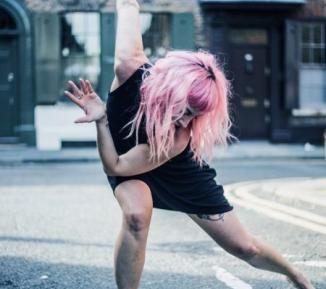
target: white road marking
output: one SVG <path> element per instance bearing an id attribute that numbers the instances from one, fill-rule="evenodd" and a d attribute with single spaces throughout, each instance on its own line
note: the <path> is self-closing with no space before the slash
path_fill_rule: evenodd
<path id="1" fill-rule="evenodd" d="M 290 178 L 286 178 L 267 180 L 263 181 L 258 181 L 263 191 L 275 194 L 285 198 L 299 200 L 317 206 L 321 206 L 326 207 L 326 178 L 318 178 L 318 179 L 307 177 L 294 177 Z M 311 183 L 313 183 L 317 180 L 319 184 L 311 187 Z M 313 189 L 313 195 L 312 192 L 312 187 Z"/>
<path id="2" fill-rule="evenodd" d="M 294 208 L 286 205 L 282 205 L 282 204 L 270 201 L 264 200 L 255 196 L 249 192 L 250 189 L 257 188 L 257 185 L 250 185 L 252 186 L 248 186 L 237 189 L 234 192 L 237 196 L 243 199 L 249 200 L 252 202 L 256 203 L 256 204 L 265 206 L 275 210 L 281 211 L 288 214 L 306 219 L 306 220 L 314 222 L 326 226 L 326 218 L 323 217 L 316 214 L 312 213 L 299 209 Z"/>
<path id="3" fill-rule="evenodd" d="M 302 178 L 295 182 L 290 182 L 280 185 L 276 183 L 270 183 L 274 188 L 274 193 L 281 196 L 286 198 L 299 200 L 317 206 L 322 207 L 326 207 L 326 178 L 321 178 L 317 179 L 318 180 L 318 185 L 312 184 L 317 180 L 315 179 L 307 178 Z"/>
<path id="4" fill-rule="evenodd" d="M 247 283 L 238 278 L 230 273 L 224 269 L 218 266 L 213 266 L 213 268 L 215 271 L 216 278 L 228 286 L 233 289 L 252 289 L 252 287 Z"/>
<path id="5" fill-rule="evenodd" d="M 284 188 L 280 189 L 276 189 L 274 193 L 282 197 L 284 197 L 290 199 L 294 199 L 298 200 L 315 205 L 315 206 L 326 207 L 326 203 L 325 201 L 320 199 L 321 198 L 316 198 L 312 196 L 306 196 L 298 194 L 299 195 L 295 195 L 296 192 L 291 193 L 289 194 L 285 194 L 284 191 L 285 189 Z M 287 189 L 289 189 L 288 187 Z"/>
<path id="6" fill-rule="evenodd" d="M 249 193 L 250 190 L 261 187 L 270 183 L 282 182 L 289 183 L 292 179 L 277 179 L 279 180 L 261 181 L 249 181 L 225 186 L 226 194 L 231 202 L 237 205 L 253 210 L 278 220 L 302 227 L 309 230 L 323 234 L 326 234 L 326 218 L 319 215 L 280 204 L 259 198 Z"/>
<path id="7" fill-rule="evenodd" d="M 43 280 L 45 279 L 48 279 L 48 276 L 47 275 L 43 275 L 39 278 Z"/>
<path id="8" fill-rule="evenodd" d="M 281 255 L 285 258 L 293 258 L 304 257 L 304 255 L 299 255 L 287 254 L 283 254 Z"/>
<path id="9" fill-rule="evenodd" d="M 240 199 L 236 197 L 235 197 L 229 193 L 227 193 L 227 198 L 233 203 L 246 208 L 249 209 L 256 211 L 260 213 L 268 216 L 272 218 L 292 224 L 316 232 L 323 234 L 326 234 L 326 227 L 295 217 L 282 212 L 271 209 L 263 206 L 259 206 Z"/>
<path id="10" fill-rule="evenodd" d="M 302 265 L 313 267 L 315 267 L 326 268 L 326 261 L 297 261 L 292 263 Z"/>
<path id="11" fill-rule="evenodd" d="M 213 251 L 218 252 L 224 252 L 224 250 L 220 247 L 213 247 Z"/>

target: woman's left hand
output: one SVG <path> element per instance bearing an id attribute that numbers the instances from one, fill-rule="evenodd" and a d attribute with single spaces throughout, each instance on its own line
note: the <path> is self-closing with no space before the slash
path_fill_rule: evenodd
<path id="1" fill-rule="evenodd" d="M 73 94 L 65 90 L 65 95 L 72 101 L 84 110 L 85 114 L 86 115 L 76 120 L 75 119 L 75 123 L 85 123 L 99 120 L 103 118 L 106 114 L 106 107 L 101 99 L 95 92 L 90 82 L 87 80 L 80 79 L 79 81 L 81 89 L 78 88 L 73 81 L 68 81 L 73 91 Z"/>

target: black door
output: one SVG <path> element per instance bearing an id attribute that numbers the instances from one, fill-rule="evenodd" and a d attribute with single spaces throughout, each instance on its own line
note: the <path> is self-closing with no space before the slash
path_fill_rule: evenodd
<path id="1" fill-rule="evenodd" d="M 16 43 L 15 39 L 10 37 L 0 36 L 0 113 L 1 117 L 0 126 L 0 137 L 14 137 L 14 128 L 16 120 L 15 108 L 16 96 L 16 83 L 15 85 L 16 66 L 15 64 L 17 55 L 16 52 Z"/>
<path id="2" fill-rule="evenodd" d="M 234 122 L 233 133 L 241 139 L 267 138 L 269 130 L 269 103 L 270 103 L 268 91 L 269 83 L 268 52 L 267 41 L 267 32 L 264 30 L 252 30 L 253 34 L 258 34 L 259 37 L 250 36 L 251 30 L 246 29 L 241 38 L 235 38 L 236 42 L 231 44 L 231 49 L 230 60 L 232 75 L 233 96 L 232 109 L 234 117 Z M 258 44 L 252 43 L 254 41 L 258 42 Z M 238 30 L 235 31 L 239 34 Z"/>

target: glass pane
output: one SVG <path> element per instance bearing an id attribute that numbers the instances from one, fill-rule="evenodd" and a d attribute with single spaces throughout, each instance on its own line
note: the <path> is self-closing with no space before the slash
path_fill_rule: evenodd
<path id="1" fill-rule="evenodd" d="M 89 57 L 85 59 L 84 66 L 84 74 L 86 79 L 91 80 L 89 81 L 93 84 L 94 88 L 96 88 L 98 84 L 98 82 L 100 71 L 100 65 L 99 58 L 97 57 Z"/>
<path id="2" fill-rule="evenodd" d="M 322 24 L 317 24 L 313 25 L 313 33 L 314 37 L 313 38 L 313 42 L 316 44 L 320 44 L 322 40 L 321 35 L 322 37 Z"/>
<path id="3" fill-rule="evenodd" d="M 320 67 L 314 66 L 316 67 L 304 68 L 299 69 L 299 92 L 300 108 L 309 109 L 315 109 L 326 108 L 325 95 L 325 89 L 324 80 L 326 77 L 326 67 Z"/>
<path id="4" fill-rule="evenodd" d="M 307 44 L 310 43 L 310 25 L 305 23 L 303 25 L 302 23 L 301 34 L 301 40 L 303 44 Z"/>
<path id="5" fill-rule="evenodd" d="M 87 25 L 86 29 L 89 34 L 95 34 L 99 33 L 99 18 L 97 14 L 95 13 L 89 13 L 89 15 L 87 17 Z"/>
<path id="6" fill-rule="evenodd" d="M 96 56 L 100 54 L 100 46 L 99 39 L 97 36 L 93 36 L 93 35 L 91 36 L 86 38 L 85 49 L 85 54 L 88 56 Z"/>
<path id="7" fill-rule="evenodd" d="M 304 47 L 302 48 L 302 52 L 301 59 L 302 63 L 310 63 L 310 48 L 306 47 Z"/>
<path id="8" fill-rule="evenodd" d="M 100 70 L 100 43 L 99 22 L 100 18 L 98 13 L 77 12 L 75 13 L 68 13 L 62 16 L 61 21 L 62 37 L 61 41 L 62 65 L 62 82 L 66 84 L 69 79 L 78 82 L 79 77 L 90 80 L 96 90 L 98 86 Z M 61 101 L 69 101 L 62 93 Z"/>
<path id="9" fill-rule="evenodd" d="M 236 44 L 262 44 L 264 45 L 268 43 L 268 38 L 267 31 L 263 29 L 231 29 L 229 34 L 230 40 L 231 43 Z"/>
<path id="10" fill-rule="evenodd" d="M 141 29 L 143 38 L 144 48 L 147 57 L 154 63 L 159 57 L 164 57 L 170 45 L 170 19 L 168 14 L 160 13 L 141 13 L 141 22 L 142 26 Z"/>
<path id="11" fill-rule="evenodd" d="M 315 63 L 319 64 L 324 62 L 323 59 L 325 57 L 322 57 L 322 53 L 324 53 L 324 49 L 318 48 L 314 48 L 313 51 L 313 63 Z"/>
<path id="12" fill-rule="evenodd" d="M 5 29 L 14 29 L 16 28 L 16 24 L 13 18 L 5 10 L 0 8 L 0 30 Z"/>
<path id="13" fill-rule="evenodd" d="M 85 25 L 87 15 L 84 15 L 87 13 L 75 12 L 77 13 L 72 13 L 67 15 L 68 17 L 67 19 L 69 24 L 71 25 L 72 33 L 72 34 L 76 35 L 85 33 L 85 27 L 86 29 L 87 25 Z"/>

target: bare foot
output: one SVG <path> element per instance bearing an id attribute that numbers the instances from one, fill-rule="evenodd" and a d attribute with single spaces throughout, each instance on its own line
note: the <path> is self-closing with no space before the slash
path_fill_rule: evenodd
<path id="1" fill-rule="evenodd" d="M 293 277 L 287 277 L 287 281 L 292 284 L 295 288 L 302 289 L 315 289 L 315 288 L 300 272 L 296 272 Z"/>

